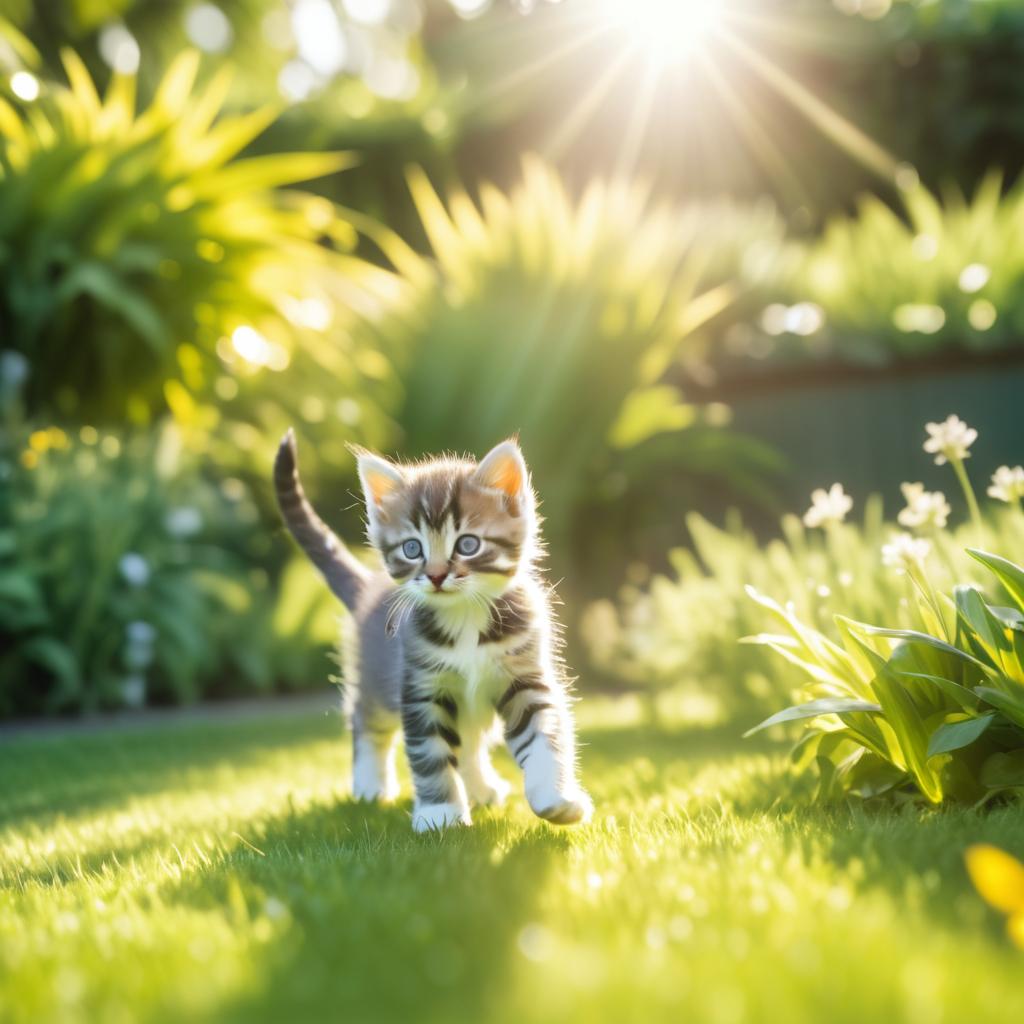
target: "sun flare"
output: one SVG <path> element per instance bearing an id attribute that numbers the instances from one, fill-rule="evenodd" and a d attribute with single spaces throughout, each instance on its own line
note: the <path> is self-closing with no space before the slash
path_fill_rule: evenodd
<path id="1" fill-rule="evenodd" d="M 722 22 L 722 0 L 600 0 L 606 15 L 614 26 L 627 37 L 631 45 L 642 52 L 653 65 L 663 68 L 682 61 L 703 47 L 716 33 Z"/>

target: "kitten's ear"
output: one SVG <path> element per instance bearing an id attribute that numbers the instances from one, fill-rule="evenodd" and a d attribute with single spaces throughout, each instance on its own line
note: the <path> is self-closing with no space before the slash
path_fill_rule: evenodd
<path id="1" fill-rule="evenodd" d="M 495 447 L 482 459 L 473 475 L 473 480 L 480 486 L 503 493 L 509 499 L 517 499 L 522 495 L 528 484 L 528 471 L 518 443 L 511 439 L 503 442 Z"/>
<path id="2" fill-rule="evenodd" d="M 384 499 L 391 493 L 405 485 L 405 479 L 400 469 L 389 461 L 364 450 L 359 450 L 357 454 L 358 462 L 358 470 L 368 509 L 372 517 L 380 511 Z"/>

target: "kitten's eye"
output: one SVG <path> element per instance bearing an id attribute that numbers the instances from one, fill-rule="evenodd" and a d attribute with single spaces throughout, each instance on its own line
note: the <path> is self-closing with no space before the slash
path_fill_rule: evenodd
<path id="1" fill-rule="evenodd" d="M 474 535 L 467 534 L 459 537 L 456 543 L 456 550 L 458 554 L 465 556 L 471 556 L 475 554 L 480 550 L 481 544 L 480 538 Z"/>
<path id="2" fill-rule="evenodd" d="M 406 541 L 402 545 L 402 552 L 405 557 L 410 560 L 415 560 L 420 558 L 423 550 L 420 540 L 411 539 Z"/>

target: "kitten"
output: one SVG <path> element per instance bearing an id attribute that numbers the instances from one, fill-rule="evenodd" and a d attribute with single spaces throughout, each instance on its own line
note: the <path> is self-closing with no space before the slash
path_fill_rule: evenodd
<path id="1" fill-rule="evenodd" d="M 382 558 L 386 571 L 373 573 L 358 562 L 309 505 L 299 481 L 294 434 L 289 430 L 279 447 L 274 470 L 278 500 L 286 525 L 351 614 L 352 633 L 344 645 L 347 714 L 353 736 L 353 793 L 357 798 L 391 800 L 398 796 L 394 744 L 400 726 L 415 788 L 413 828 L 418 832 L 471 822 L 469 804 L 502 804 L 510 787 L 492 768 L 488 750 L 502 736 L 524 775 L 526 798 L 536 815 L 564 825 L 588 819 L 593 805 L 577 779 L 574 727 L 567 681 L 556 653 L 556 629 L 547 589 L 535 571 L 540 549 L 535 499 L 521 451 L 513 440 L 498 445 L 479 463 L 443 457 L 415 465 L 397 465 L 363 450 L 355 450 L 366 503 L 369 540 Z"/>

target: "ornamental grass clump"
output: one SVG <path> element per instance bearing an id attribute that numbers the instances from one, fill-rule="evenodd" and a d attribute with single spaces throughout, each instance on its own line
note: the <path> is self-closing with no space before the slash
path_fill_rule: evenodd
<path id="1" fill-rule="evenodd" d="M 805 624 L 794 611 L 749 587 L 750 596 L 786 626 L 782 633 L 751 636 L 747 641 L 771 647 L 806 676 L 800 702 L 768 718 L 750 732 L 792 721 L 805 721 L 806 729 L 793 754 L 798 766 L 817 765 L 821 798 L 848 794 L 869 797 L 889 792 L 923 797 L 929 802 L 985 800 L 999 793 L 1024 790 L 1024 568 L 1001 555 L 969 546 L 966 553 L 987 570 L 989 585 L 984 591 L 974 584 L 955 585 L 951 595 L 938 592 L 931 579 L 932 538 L 901 532 L 882 547 L 881 563 L 908 580 L 909 592 L 904 605 L 912 620 L 910 628 L 874 625 L 836 614 L 838 641 Z M 969 499 L 973 528 L 984 537 L 985 523 L 962 463 L 977 433 L 952 416 L 945 424 L 929 424 L 925 450 L 952 464 Z M 908 506 L 900 522 L 937 535 L 949 511 L 942 494 L 925 492 L 917 485 L 904 485 Z M 1016 500 L 1010 488 L 996 496 L 1008 502 Z M 996 476 L 1009 478 L 1015 472 L 1003 466 Z M 902 618 L 894 607 L 892 618 Z"/>

